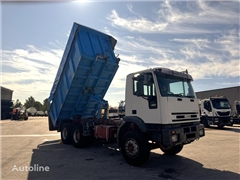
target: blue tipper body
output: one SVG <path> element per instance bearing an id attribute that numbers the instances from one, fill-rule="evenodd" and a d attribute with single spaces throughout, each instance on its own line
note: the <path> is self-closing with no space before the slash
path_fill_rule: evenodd
<path id="1" fill-rule="evenodd" d="M 114 48 L 117 42 L 113 37 L 90 28 L 74 23 L 64 53 L 48 100 L 49 108 L 49 121 L 55 128 L 59 126 L 61 121 L 72 118 L 76 116 L 83 118 L 93 118 L 101 105 L 104 101 L 103 99 L 118 68 L 119 59 L 115 57 Z"/>

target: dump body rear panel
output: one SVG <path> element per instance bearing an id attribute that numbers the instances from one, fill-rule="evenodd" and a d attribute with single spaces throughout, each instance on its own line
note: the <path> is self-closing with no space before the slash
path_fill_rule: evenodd
<path id="1" fill-rule="evenodd" d="M 98 110 L 98 106 L 101 105 L 103 99 L 118 68 L 118 63 L 119 61 L 115 56 L 113 51 L 117 41 L 113 37 L 81 25 L 74 23 L 69 37 L 67 45 L 52 88 L 49 99 L 49 117 L 51 120 L 54 127 L 58 127 L 62 120 L 70 119 L 71 117 L 78 116 L 82 118 L 93 118 Z"/>

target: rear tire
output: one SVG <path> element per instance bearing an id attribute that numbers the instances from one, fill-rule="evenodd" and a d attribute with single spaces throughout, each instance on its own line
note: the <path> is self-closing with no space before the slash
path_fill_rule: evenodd
<path id="1" fill-rule="evenodd" d="M 135 166 L 139 166 L 145 163 L 148 159 L 150 154 L 150 150 L 148 142 L 144 135 L 140 132 L 136 131 L 127 131 L 123 136 L 123 137 L 120 142 L 121 152 L 124 158 L 128 164 Z"/>
<path id="2" fill-rule="evenodd" d="M 80 125 L 75 125 L 73 128 L 72 138 L 72 142 L 74 146 L 74 147 L 78 148 L 82 148 L 87 146 L 88 142 L 87 143 L 87 138 L 83 136 L 83 135 L 82 131 L 83 133 L 82 126 Z"/>
<path id="3" fill-rule="evenodd" d="M 225 125 L 217 125 L 219 129 L 223 129 Z"/>
<path id="4" fill-rule="evenodd" d="M 61 139 L 64 144 L 70 144 L 71 142 L 72 132 L 72 128 L 71 124 L 67 123 L 66 123 L 62 125 L 61 132 Z"/>
<path id="5" fill-rule="evenodd" d="M 167 155 L 175 155 L 180 152 L 183 148 L 183 145 L 176 145 L 178 146 L 174 146 L 170 149 L 165 150 L 167 149 L 165 149 L 159 148 Z"/>

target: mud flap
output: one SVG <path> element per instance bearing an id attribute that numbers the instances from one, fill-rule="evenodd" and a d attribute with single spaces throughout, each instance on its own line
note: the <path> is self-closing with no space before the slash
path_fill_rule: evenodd
<path id="1" fill-rule="evenodd" d="M 58 130 L 58 128 L 53 126 L 52 120 L 51 120 L 50 116 L 48 116 L 48 120 L 49 130 L 50 131 Z"/>

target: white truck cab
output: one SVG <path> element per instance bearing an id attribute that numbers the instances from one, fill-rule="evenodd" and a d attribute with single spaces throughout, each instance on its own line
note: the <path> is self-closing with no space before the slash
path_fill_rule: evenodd
<path id="1" fill-rule="evenodd" d="M 131 155 L 125 147 L 131 144 L 133 147 L 140 142 L 134 143 L 133 142 L 132 136 L 138 136 L 154 143 L 150 144 L 151 149 L 158 147 L 166 154 L 178 154 L 182 149 L 184 144 L 187 144 L 199 139 L 205 135 L 204 126 L 200 123 L 200 119 L 197 99 L 191 84 L 192 76 L 185 72 L 179 72 L 164 68 L 154 68 L 130 74 L 127 76 L 125 98 L 125 114 L 124 121 L 121 125 L 120 130 L 118 133 L 118 137 L 124 136 L 119 140 L 125 143 L 120 145 L 125 159 L 131 163 Z M 130 129 L 135 130 L 129 135 L 128 133 L 124 135 Z M 142 155 L 144 158 L 144 153 Z"/>
<path id="2" fill-rule="evenodd" d="M 231 114 L 231 107 L 227 98 L 223 96 L 214 96 L 216 97 L 211 97 L 204 99 L 200 100 L 199 103 L 201 115 L 201 123 L 203 123 L 205 127 L 209 127 L 211 125 L 216 125 L 220 128 L 222 128 L 227 125 L 232 125 L 233 122 Z"/>
<path id="3" fill-rule="evenodd" d="M 199 116 L 198 102 L 191 84 L 192 78 L 190 74 L 184 73 L 180 73 L 169 69 L 161 68 L 153 68 L 155 69 L 150 69 L 136 73 L 129 74 L 127 78 L 126 101 L 126 116 L 137 116 L 142 119 L 146 123 L 167 125 L 171 124 L 173 125 L 179 123 L 198 122 L 200 121 Z"/>

